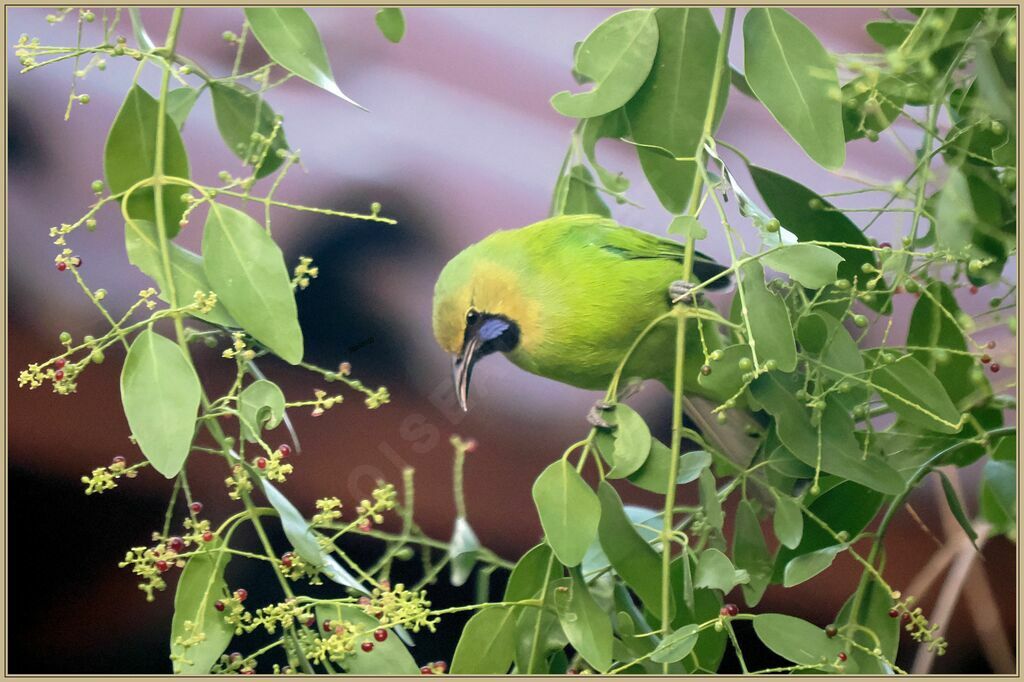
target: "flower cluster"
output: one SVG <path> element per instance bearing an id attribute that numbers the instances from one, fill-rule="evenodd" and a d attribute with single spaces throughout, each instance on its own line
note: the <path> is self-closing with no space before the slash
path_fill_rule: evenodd
<path id="1" fill-rule="evenodd" d="M 361 530 L 369 530 L 372 524 L 382 524 L 384 519 L 382 513 L 393 509 L 396 504 L 396 492 L 393 484 L 378 481 L 378 486 L 371 494 L 372 500 L 364 499 L 357 505 L 356 510 L 358 517 L 356 523 Z"/>
<path id="2" fill-rule="evenodd" d="M 243 465 L 239 464 L 235 464 L 232 469 L 232 474 L 225 479 L 225 483 L 229 490 L 228 495 L 233 500 L 240 500 L 244 494 L 252 491 L 253 485 L 249 473 Z"/>
<path id="3" fill-rule="evenodd" d="M 316 500 L 315 505 L 318 511 L 312 518 L 313 525 L 329 525 L 336 521 L 340 520 L 342 516 L 342 502 L 335 496 L 330 498 L 323 498 Z"/>
<path id="4" fill-rule="evenodd" d="M 81 482 L 86 485 L 85 495 L 99 494 L 117 487 L 116 480 L 122 477 L 133 478 L 137 477 L 137 470 L 148 463 L 141 463 L 131 466 L 127 466 L 124 456 L 116 456 L 110 465 L 93 469 L 90 476 L 81 476 Z"/>
<path id="5" fill-rule="evenodd" d="M 368 394 L 364 402 L 367 408 L 371 409 L 375 409 L 390 402 L 390 395 L 388 390 L 384 385 L 374 391 Z"/>
<path id="6" fill-rule="evenodd" d="M 317 389 L 313 392 L 316 400 L 312 401 L 313 408 L 311 415 L 315 417 L 322 416 L 326 410 L 343 401 L 343 396 L 339 395 L 332 396 L 328 396 L 326 392 L 321 389 Z"/>
<path id="7" fill-rule="evenodd" d="M 897 604 L 889 614 L 894 615 L 899 615 L 905 629 L 915 641 L 924 643 L 929 651 L 935 651 L 939 656 L 945 653 L 948 643 L 943 636 L 935 636 L 940 625 L 931 623 L 924 615 L 920 607 L 914 607 L 915 597 L 909 596 L 904 600 Z"/>
<path id="8" fill-rule="evenodd" d="M 223 351 L 222 357 L 229 359 L 239 357 L 244 361 L 250 361 L 255 357 L 255 353 L 252 349 L 248 348 L 245 339 L 245 335 L 241 332 L 232 332 L 232 347 Z"/>
<path id="9" fill-rule="evenodd" d="M 318 277 L 319 272 L 319 268 L 312 265 L 313 259 L 306 256 L 300 256 L 299 263 L 294 269 L 294 276 L 292 282 L 292 286 L 304 290 L 309 286 L 310 280 Z"/>
<path id="10" fill-rule="evenodd" d="M 266 457 L 261 456 L 254 459 L 252 463 L 255 468 L 267 479 L 273 481 L 283 483 L 294 468 L 292 464 L 283 462 L 286 456 L 283 450 L 279 448 Z"/>
<path id="11" fill-rule="evenodd" d="M 374 588 L 370 596 L 361 597 L 359 603 L 366 612 L 378 619 L 383 627 L 402 625 L 414 632 L 419 632 L 422 628 L 426 628 L 433 633 L 440 618 L 431 614 L 430 608 L 431 604 L 424 589 L 417 592 L 409 590 L 401 582 L 392 587 L 386 582 L 382 582 L 381 586 Z"/>

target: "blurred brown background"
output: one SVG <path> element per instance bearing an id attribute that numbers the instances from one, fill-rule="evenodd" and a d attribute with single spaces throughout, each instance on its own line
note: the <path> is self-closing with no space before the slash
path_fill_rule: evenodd
<path id="1" fill-rule="evenodd" d="M 303 170 L 289 176 L 277 196 L 295 203 L 364 212 L 373 200 L 400 223 L 393 227 L 277 211 L 274 232 L 289 257 L 313 255 L 323 274 L 299 300 L 309 360 L 327 365 L 349 360 L 355 376 L 371 386 L 388 385 L 394 401 L 377 411 L 367 411 L 356 394 L 321 418 L 292 414 L 304 448 L 285 491 L 309 515 L 316 497 L 338 495 L 351 507 L 380 477 L 398 483 L 403 466 L 416 467 L 417 520 L 432 536 L 449 537 L 452 521 L 450 434 L 476 437 L 480 444 L 466 466 L 469 520 L 486 546 L 513 560 L 541 537 L 529 490 L 540 469 L 585 433 L 584 414 L 596 396 L 520 372 L 499 357 L 481 364 L 475 376 L 470 414 L 453 409 L 448 358 L 435 346 L 429 324 L 433 282 L 442 265 L 461 248 L 495 230 L 543 219 L 573 124 L 547 105 L 552 93 L 575 86 L 570 75 L 572 47 L 614 9 L 560 8 L 407 8 L 407 35 L 400 45 L 389 44 L 373 26 L 374 8 L 312 9 L 342 90 L 372 111 L 364 113 L 297 79 L 270 93 L 269 102 L 284 117 L 289 144 L 303 151 Z M 107 495 L 86 497 L 78 478 L 118 453 L 137 461 L 119 403 L 119 352 L 85 374 L 76 395 L 62 399 L 44 388 L 31 392 L 16 387 L 19 369 L 58 353 L 58 332 L 66 329 L 77 338 L 104 328 L 69 276 L 55 271 L 48 227 L 78 217 L 93 199 L 89 183 L 101 177 L 104 137 L 137 64 L 112 58 L 106 72 L 91 72 L 78 88 L 93 100 L 62 121 L 72 68 L 69 62 L 20 76 L 16 62 L 8 65 L 9 225 L 8 484 L 10 673 L 169 673 L 166 656 L 173 588 L 148 605 L 129 571 L 115 567 L 129 545 L 145 543 L 161 522 L 170 483 L 150 471 Z M 852 188 L 853 183 L 818 170 L 759 105 L 733 90 L 719 137 L 741 147 L 753 160 L 827 192 Z M 109 290 L 111 307 L 121 310 L 149 281 L 127 263 L 117 211 L 101 212 L 97 232 L 72 236 L 86 282 Z M 852 562 L 839 561 L 827 574 L 796 589 L 770 591 L 758 610 L 778 609 L 826 625 L 855 585 L 858 573 Z M 186 10 L 179 48 L 214 74 L 229 73 L 234 52 L 219 36 L 242 25 L 240 8 Z M 237 162 L 220 141 L 207 95 L 203 96 L 184 127 L 194 177 L 214 182 L 219 169 L 237 170 Z M 643 179 L 630 147 L 605 141 L 600 149 L 606 167 L 624 170 L 634 182 L 628 196 L 643 207 L 614 206 L 619 221 L 660 233 L 669 221 Z M 795 9 L 834 52 L 866 52 L 876 49 L 862 29 L 878 9 Z M 937 549 L 934 538 L 905 513 L 890 531 L 887 574 L 895 586 L 906 585 Z M 972 618 L 961 603 L 952 619 L 949 651 L 932 669 L 949 672 L 988 672 L 1007 656 L 983 649 Z M 1004 629 L 1014 642 L 1015 547 L 1001 539 L 988 543 L 980 562 L 999 598 L 994 638 Z M 903 178 L 912 161 L 885 135 L 881 142 L 851 144 L 846 172 L 885 181 Z M 8 38 L 27 32 L 49 44 L 74 44 L 74 22 L 48 26 L 43 9 L 8 9 Z M 189 467 L 194 490 L 212 520 L 232 513 L 220 466 L 198 461 Z M 421 662 L 450 656 L 461 619 L 448 619 L 437 638 L 421 637 L 415 654 Z M 651 384 L 634 402 L 666 437 L 670 402 L 664 390 Z M 325 385 L 289 367 L 263 363 L 294 401 Z M 924 489 L 911 502 L 930 532 L 944 539 L 934 490 Z M 249 584 L 256 600 L 274 598 L 273 586 L 235 562 L 232 585 Z M 231 380 L 217 350 L 199 354 L 200 373 L 216 386 Z M 141 14 L 153 37 L 164 35 L 169 11 L 149 8 Z M 440 581 L 434 599 L 441 602 L 472 599 Z M 882 241 L 901 224 L 881 221 L 870 235 Z M 185 229 L 179 241 L 198 251 L 198 230 Z M 970 509 L 976 476 L 969 470 L 962 475 Z M 897 125 L 897 133 L 912 146 L 918 138 L 912 126 Z M 1004 366 L 1016 365 L 1008 342 L 999 344 Z M 724 259 L 725 244 L 712 240 L 706 250 Z M 742 65 L 742 41 L 734 40 L 732 61 Z M 896 317 L 904 321 L 912 301 L 900 300 Z M 914 649 L 907 643 L 899 662 L 909 667 Z M 149 68 L 142 82 L 153 89 L 158 70 Z M 373 546 L 354 546 L 355 556 L 372 557 Z M 632 491 L 626 501 L 654 503 Z M 927 610 L 934 600 L 935 588 L 922 601 Z M 963 300 L 969 310 L 985 302 Z"/>

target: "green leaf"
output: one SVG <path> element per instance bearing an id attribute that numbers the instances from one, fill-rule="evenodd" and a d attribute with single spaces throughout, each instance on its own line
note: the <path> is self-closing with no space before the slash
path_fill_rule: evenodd
<path id="1" fill-rule="evenodd" d="M 769 291 L 766 285 L 762 266 L 756 261 L 751 261 L 740 268 L 741 274 L 740 286 L 743 290 L 746 315 L 759 363 L 774 359 L 778 369 L 784 372 L 792 372 L 796 367 L 797 358 L 795 340 L 786 305 L 779 296 Z"/>
<path id="2" fill-rule="evenodd" d="M 585 660 L 599 672 L 607 672 L 612 662 L 612 644 L 613 636 L 610 616 L 596 603 L 578 569 L 572 569 L 570 578 L 561 579 L 555 582 L 554 593 L 554 605 L 562 628 L 570 643 Z"/>
<path id="3" fill-rule="evenodd" d="M 803 23 L 782 8 L 753 8 L 745 17 L 743 29 L 746 79 L 751 89 L 786 131 L 812 159 L 827 169 L 839 169 L 846 159 L 838 80 L 832 58 L 814 35 Z"/>
<path id="4" fill-rule="evenodd" d="M 584 121 L 582 130 L 580 134 L 583 149 L 588 161 L 597 173 L 603 186 L 609 191 L 615 193 L 624 192 L 629 186 L 629 180 L 620 173 L 612 173 L 599 164 L 596 159 L 596 145 L 599 140 L 605 138 L 621 138 L 629 135 L 629 123 L 622 108 L 601 116 L 589 118 Z"/>
<path id="5" fill-rule="evenodd" d="M 609 483 L 602 481 L 597 489 L 601 507 L 599 534 L 601 546 L 611 565 L 622 579 L 637 595 L 648 609 L 660 619 L 661 615 L 661 559 L 649 543 L 638 534 L 631 519 L 627 516 L 619 496 Z M 674 599 L 669 605 L 674 614 Z"/>
<path id="6" fill-rule="evenodd" d="M 697 378 L 700 385 L 717 395 L 732 396 L 741 390 L 747 382 L 742 377 L 751 371 L 740 369 L 740 361 L 744 359 L 752 361 L 750 346 L 746 344 L 736 344 L 720 349 L 721 354 L 717 359 L 712 358 L 707 365 L 712 369 L 708 375 L 699 374 Z"/>
<path id="7" fill-rule="evenodd" d="M 854 424 L 846 409 L 831 395 L 827 400 L 819 424 L 815 427 L 807 410 L 780 381 L 775 372 L 761 376 L 750 385 L 752 394 L 776 420 L 778 436 L 787 449 L 799 460 L 811 467 L 820 467 L 823 471 L 852 480 L 887 494 L 900 494 L 903 490 L 903 480 L 893 468 L 877 456 L 865 457 L 854 435 Z"/>
<path id="8" fill-rule="evenodd" d="M 956 491 L 947 476 L 941 471 L 936 471 L 940 478 L 947 504 L 954 517 L 976 549 L 978 549 L 976 541 L 978 537 L 977 533 L 962 506 Z"/>
<path id="9" fill-rule="evenodd" d="M 211 201 L 205 226 L 202 245 L 204 266 L 207 277 L 218 297 L 235 320 L 258 341 L 290 364 L 299 364 L 303 354 L 303 336 L 298 323 L 296 303 L 281 250 L 266 231 L 254 220 L 240 211 Z"/>
<path id="10" fill-rule="evenodd" d="M 811 579 L 831 566 L 837 554 L 847 549 L 847 545 L 836 545 L 795 557 L 786 564 L 783 582 L 784 587 L 791 587 Z"/>
<path id="11" fill-rule="evenodd" d="M 547 467 L 533 485 L 532 493 L 547 540 L 561 563 L 569 567 L 579 565 L 591 543 L 597 535 L 601 507 L 597 496 L 569 463 L 560 459 Z"/>
<path id="12" fill-rule="evenodd" d="M 634 473 L 626 478 L 634 485 L 643 489 L 663 495 L 668 490 L 669 470 L 671 459 L 671 449 L 656 439 L 652 438 L 650 451 L 644 464 Z M 711 455 L 704 451 L 691 451 L 680 455 L 677 479 L 677 485 L 692 482 L 698 478 L 702 470 L 710 465 Z M 598 449 L 606 460 L 611 460 L 606 454 L 607 446 L 598 438 Z"/>
<path id="13" fill-rule="evenodd" d="M 749 166 L 751 176 L 768 209 L 785 228 L 794 234 L 802 241 L 826 241 L 868 246 L 869 242 L 861 230 L 842 212 L 808 188 L 776 172 L 755 166 Z M 862 267 L 865 263 L 876 264 L 875 259 L 870 250 L 844 247 L 828 247 L 843 258 L 837 269 L 838 276 L 852 281 L 863 279 Z"/>
<path id="14" fill-rule="evenodd" d="M 169 91 L 167 95 L 167 114 L 174 122 L 180 131 L 183 127 L 187 118 L 198 98 L 202 90 L 189 87 L 181 87 Z"/>
<path id="15" fill-rule="evenodd" d="M 244 11 L 252 33 L 271 59 L 286 70 L 358 107 L 363 108 L 343 93 L 336 84 L 323 43 L 314 23 L 305 10 L 297 7 L 247 7 Z"/>
<path id="16" fill-rule="evenodd" d="M 881 493 L 849 481 L 838 481 L 834 487 L 828 488 L 826 484 L 827 479 L 822 480 L 822 492 L 816 498 L 812 497 L 807 504 L 810 512 L 823 521 L 834 533 L 846 532 L 851 539 L 856 538 L 877 514 L 883 499 Z M 834 537 L 816 524 L 806 524 L 797 549 L 779 548 L 776 558 L 772 582 L 782 582 L 785 567 L 793 557 L 831 546 L 835 543 Z"/>
<path id="17" fill-rule="evenodd" d="M 174 342 L 147 328 L 136 337 L 130 347 L 122 370 L 120 383 L 123 408 L 134 438 L 143 453 L 156 470 L 168 478 L 174 478 L 182 468 L 191 448 L 201 394 L 200 382 L 188 358 Z"/>
<path id="18" fill-rule="evenodd" d="M 698 479 L 711 464 L 712 460 L 711 454 L 702 450 L 695 450 L 681 454 L 678 470 L 677 483 L 682 484 L 688 483 Z"/>
<path id="19" fill-rule="evenodd" d="M 651 449 L 651 436 L 646 423 L 640 415 L 627 405 L 618 402 L 613 410 L 615 428 L 613 432 L 614 442 L 614 448 L 612 457 L 613 467 L 607 474 L 608 479 L 623 478 L 633 474 L 643 465 Z"/>
<path id="20" fill-rule="evenodd" d="M 552 205 L 552 216 L 563 215 L 586 215 L 593 214 L 610 217 L 611 213 L 607 206 L 601 198 L 595 186 L 594 179 L 589 170 L 583 164 L 572 166 L 569 173 L 560 177 L 555 188 Z"/>
<path id="21" fill-rule="evenodd" d="M 403 12 L 400 8 L 382 8 L 375 14 L 375 22 L 384 37 L 392 43 L 399 43 L 404 36 L 406 28 Z"/>
<path id="22" fill-rule="evenodd" d="M 705 516 L 705 523 L 712 528 L 721 530 L 724 522 L 724 516 L 722 512 L 721 502 L 718 496 L 714 474 L 707 468 L 703 468 L 699 475 L 699 484 L 700 500 Z"/>
<path id="23" fill-rule="evenodd" d="M 802 316 L 797 328 L 797 337 L 804 350 L 813 355 L 817 356 L 820 361 L 823 375 L 836 381 L 840 381 L 848 375 L 858 375 L 864 371 L 864 360 L 856 343 L 849 333 L 837 319 L 824 312 L 811 312 Z M 854 385 L 853 389 L 861 393 L 867 392 Z"/>
<path id="24" fill-rule="evenodd" d="M 904 93 L 908 86 L 906 82 L 895 76 L 886 76 L 879 80 L 877 76 L 872 78 L 865 75 L 854 79 L 844 85 L 841 92 L 844 132 L 845 140 L 850 141 L 863 138 L 870 132 L 879 133 L 885 130 L 894 123 L 899 116 L 906 101 Z"/>
<path id="25" fill-rule="evenodd" d="M 544 596 L 546 608 L 522 608 L 516 622 L 516 645 L 515 663 L 517 672 L 530 673 L 549 672 L 547 660 L 550 655 L 564 649 L 568 641 L 560 625 L 558 616 L 553 612 L 555 582 L 553 580 Z"/>
<path id="26" fill-rule="evenodd" d="M 890 364 L 878 366 L 871 375 L 872 382 L 887 405 L 902 418 L 909 422 L 930 430 L 942 433 L 954 433 L 960 429 L 961 414 L 953 404 L 940 381 L 913 356 L 904 356 Z"/>
<path id="27" fill-rule="evenodd" d="M 772 556 L 768 549 L 757 514 L 749 501 L 743 499 L 737 508 L 732 549 L 732 555 L 737 568 L 747 572 L 750 581 L 741 586 L 747 605 L 753 607 L 760 601 L 769 583 L 772 571 Z"/>
<path id="28" fill-rule="evenodd" d="M 285 397 L 279 387 L 272 382 L 265 380 L 257 380 L 246 387 L 239 395 L 238 400 L 241 418 L 241 429 L 243 437 L 250 442 L 255 442 L 263 429 L 272 430 L 280 424 L 285 414 Z"/>
<path id="29" fill-rule="evenodd" d="M 229 85 L 213 82 L 210 86 L 216 122 L 222 138 L 229 149 L 247 166 L 254 167 L 256 179 L 264 178 L 279 168 L 284 158 L 277 153 L 288 149 L 283 128 L 278 125 L 275 132 L 275 113 L 259 94 L 239 85 Z M 253 142 L 254 135 L 272 141 L 266 149 L 266 142 Z"/>
<path id="30" fill-rule="evenodd" d="M 543 543 L 534 547 L 521 557 L 512 571 L 505 589 L 503 601 L 519 601 L 536 597 L 543 589 L 546 583 L 550 583 L 561 576 L 561 568 L 553 559 L 552 552 L 549 546 Z"/>
<path id="31" fill-rule="evenodd" d="M 224 652 L 233 638 L 235 627 L 225 621 L 225 614 L 217 610 L 213 604 L 228 591 L 223 575 L 231 556 L 228 552 L 219 551 L 220 541 L 216 540 L 204 547 L 204 551 L 189 558 L 179 579 L 175 594 L 170 643 L 173 670 L 174 674 L 206 675 Z M 202 638 L 194 645 L 187 648 L 180 643 L 198 638 L 201 634 Z"/>
<path id="32" fill-rule="evenodd" d="M 465 624 L 452 660 L 451 674 L 500 675 L 507 673 L 515 654 L 515 625 L 516 609 L 505 607 L 487 607 L 476 614 Z"/>
<path id="33" fill-rule="evenodd" d="M 658 26 L 652 10 L 634 9 L 616 13 L 604 21 L 586 38 L 576 54 L 574 70 L 595 82 L 594 88 L 586 92 L 574 94 L 567 91 L 560 92 L 552 97 L 551 104 L 560 114 L 575 118 L 588 118 L 605 114 L 621 107 L 628 102 L 642 85 L 650 72 L 658 46 Z"/>
<path id="34" fill-rule="evenodd" d="M 672 663 L 682 660 L 692 652 L 698 640 L 698 624 L 689 624 L 669 634 L 660 642 L 651 656 L 651 660 L 660 663 Z"/>
<path id="35" fill-rule="evenodd" d="M 175 291 L 175 301 L 171 303 L 167 286 L 164 281 L 162 256 L 155 223 L 144 220 L 133 220 L 125 223 L 125 241 L 128 260 L 141 271 L 153 279 L 159 290 L 159 298 L 176 307 L 184 307 L 194 302 L 193 296 L 198 290 L 208 294 L 214 290 L 207 279 L 201 256 L 173 243 L 168 243 L 169 257 Z M 229 315 L 222 302 L 218 301 L 209 313 L 193 312 L 195 316 L 212 324 L 227 327 L 239 327 L 238 323 Z"/>
<path id="36" fill-rule="evenodd" d="M 667 231 L 672 234 L 677 234 L 685 238 L 690 238 L 697 240 L 706 238 L 708 234 L 707 230 L 703 226 L 696 217 L 690 215 L 676 216 L 672 221 Z"/>
<path id="37" fill-rule="evenodd" d="M 837 267 L 843 258 L 834 251 L 818 245 L 797 243 L 783 246 L 763 257 L 762 261 L 774 270 L 784 273 L 800 284 L 810 289 L 818 289 L 836 281 Z"/>
<path id="38" fill-rule="evenodd" d="M 897 21 L 874 21 L 868 22 L 865 27 L 866 31 L 871 38 L 880 45 L 888 49 L 896 48 L 900 46 L 909 34 L 913 26 L 913 22 Z"/>
<path id="39" fill-rule="evenodd" d="M 776 500 L 773 518 L 773 530 L 782 545 L 790 549 L 796 548 L 800 543 L 803 533 L 803 516 L 798 501 L 786 495 L 780 495 Z"/>
<path id="40" fill-rule="evenodd" d="M 849 658 L 844 665 L 844 674 L 853 675 L 857 674 L 890 675 L 895 672 L 886 661 L 896 661 L 900 637 L 900 620 L 889 616 L 889 610 L 894 606 L 890 591 L 873 580 L 867 580 L 846 602 L 835 619 L 836 626 L 840 628 L 849 625 L 860 626 L 843 630 L 846 635 L 866 649 L 851 646 L 847 651 Z M 877 646 L 881 651 L 883 662 L 870 653 Z M 858 613 L 854 614 L 852 609 L 859 605 Z"/>
<path id="41" fill-rule="evenodd" d="M 972 236 L 975 223 L 977 219 L 974 212 L 967 180 L 962 171 L 954 167 L 950 171 L 939 193 L 935 219 L 935 230 L 937 247 L 948 249 L 955 253 L 972 253 Z"/>
<path id="42" fill-rule="evenodd" d="M 738 70 L 734 67 L 730 66 L 731 85 L 748 97 L 756 100 L 757 98 L 753 91 L 750 88 L 745 76 Z"/>
<path id="43" fill-rule="evenodd" d="M 798 618 L 781 614 L 758 614 L 752 619 L 755 632 L 765 646 L 778 655 L 798 665 L 815 665 L 836 660 L 842 648 L 842 641 L 828 637 L 823 629 L 819 628 L 808 622 Z"/>
<path id="44" fill-rule="evenodd" d="M 745 571 L 737 571 L 727 556 L 715 548 L 708 548 L 703 551 L 699 558 L 694 575 L 694 588 L 718 589 L 727 594 L 738 584 L 748 582 L 749 578 Z"/>
<path id="45" fill-rule="evenodd" d="M 355 651 L 337 663 L 349 674 L 362 676 L 381 675 L 419 675 L 419 667 L 401 639 L 392 629 L 390 636 L 382 642 L 375 641 L 374 631 L 380 627 L 380 622 L 357 606 L 353 605 L 321 602 L 315 608 L 321 638 L 326 637 L 331 633 L 324 633 L 321 625 L 325 622 L 344 623 L 347 629 L 357 634 L 354 639 Z M 368 641 L 374 645 L 370 652 L 361 651 L 361 644 Z"/>
<path id="46" fill-rule="evenodd" d="M 720 33 L 709 9 L 661 7 L 655 11 L 658 29 L 657 52 L 647 80 L 625 107 L 633 140 L 639 145 L 649 145 L 667 150 L 675 157 L 695 158 L 701 143 L 711 95 Z M 644 172 L 662 205 L 672 213 L 679 214 L 688 210 L 698 171 L 694 161 L 679 161 L 653 149 L 637 146 L 637 152 Z M 722 78 L 712 132 L 716 129 L 727 100 L 729 80 Z"/>
<path id="47" fill-rule="evenodd" d="M 450 581 L 452 585 L 459 586 L 463 585 L 469 577 L 476 562 L 481 547 L 478 539 L 468 522 L 462 516 L 455 519 L 453 535 L 449 544 L 450 570 Z"/>
<path id="48" fill-rule="evenodd" d="M 154 50 L 154 45 L 145 28 L 141 19 L 141 15 L 138 8 L 129 8 L 129 14 L 134 37 L 136 41 L 137 46 L 141 51 L 148 52 Z"/>
<path id="49" fill-rule="evenodd" d="M 1016 533 L 1016 462 L 991 460 L 985 463 L 982 473 L 982 481 L 980 495 L 980 515 L 1001 533 Z"/>
<path id="50" fill-rule="evenodd" d="M 152 177 L 155 169 L 157 124 L 159 117 L 159 103 L 137 84 L 130 89 L 109 131 L 104 150 L 104 172 L 107 186 L 112 194 L 124 192 L 143 180 Z M 186 150 L 174 121 L 168 117 L 163 146 L 163 175 L 189 179 L 189 165 Z M 162 214 L 164 218 L 166 233 L 170 239 L 178 233 L 182 216 L 186 208 L 180 197 L 186 188 L 180 185 L 165 184 L 162 193 Z M 154 189 L 150 186 L 134 190 L 128 201 L 127 210 L 130 217 L 156 223 Z"/>

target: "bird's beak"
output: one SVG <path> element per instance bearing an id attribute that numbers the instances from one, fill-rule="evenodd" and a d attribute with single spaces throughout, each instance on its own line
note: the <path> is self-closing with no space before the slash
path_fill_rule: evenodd
<path id="1" fill-rule="evenodd" d="M 468 411 L 468 393 L 473 367 L 479 358 L 478 351 L 480 344 L 480 339 L 478 335 L 472 334 L 467 339 L 460 354 L 453 356 L 453 379 L 458 403 L 463 411 Z"/>

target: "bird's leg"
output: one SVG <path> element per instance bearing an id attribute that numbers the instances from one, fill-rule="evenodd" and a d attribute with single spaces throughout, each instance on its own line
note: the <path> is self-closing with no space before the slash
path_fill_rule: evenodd
<path id="1" fill-rule="evenodd" d="M 669 289 L 669 295 L 672 303 L 693 303 L 693 296 L 691 292 L 695 285 L 690 282 L 682 280 L 676 280 L 671 283 Z"/>
<path id="2" fill-rule="evenodd" d="M 594 427 L 599 428 L 609 429 L 614 426 L 602 417 L 602 412 L 614 408 L 613 404 L 608 403 L 603 400 L 597 400 L 591 407 L 587 415 L 587 420 L 589 424 Z"/>

